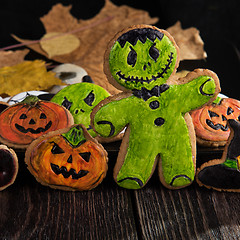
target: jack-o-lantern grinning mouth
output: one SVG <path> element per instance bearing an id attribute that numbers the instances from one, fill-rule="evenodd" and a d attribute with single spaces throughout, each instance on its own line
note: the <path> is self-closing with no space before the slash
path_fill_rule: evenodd
<path id="1" fill-rule="evenodd" d="M 221 129 L 223 131 L 227 131 L 229 129 L 227 125 L 226 123 L 226 126 L 222 126 L 224 125 L 217 123 L 218 124 L 214 124 L 211 120 L 207 119 L 206 120 L 206 124 L 210 127 L 215 130 L 217 130 Z"/>
<path id="2" fill-rule="evenodd" d="M 147 76 L 146 79 L 143 79 L 143 77 L 140 78 L 136 76 L 137 77 L 131 76 L 127 76 L 126 78 L 125 74 L 122 73 L 121 70 L 117 72 L 116 73 L 116 74 L 119 78 L 119 80 L 123 79 L 126 82 L 136 82 L 145 83 L 143 82 L 149 83 L 153 81 L 154 81 L 159 78 L 163 78 L 163 76 L 170 68 L 170 66 L 173 60 L 173 52 L 171 52 L 167 61 L 167 63 L 163 69 L 162 67 L 162 71 L 157 73 L 154 77 L 154 75 L 151 76 L 153 77 L 149 79 Z"/>
<path id="3" fill-rule="evenodd" d="M 23 133 L 27 133 L 29 132 L 33 134 L 37 134 L 47 131 L 52 125 L 52 121 L 49 121 L 45 127 L 46 128 L 40 127 L 36 129 L 30 128 L 25 129 L 23 126 L 22 126 L 16 123 L 15 126 L 17 130 Z"/>
<path id="4" fill-rule="evenodd" d="M 68 171 L 67 172 L 67 168 L 64 166 L 61 167 L 61 169 L 58 165 L 51 163 L 51 168 L 55 174 L 60 175 L 58 174 L 62 174 L 64 178 L 69 178 L 71 175 L 72 179 L 76 179 L 76 180 L 85 176 L 90 172 L 86 170 L 81 170 L 77 173 L 76 174 L 76 170 L 72 168 Z"/>

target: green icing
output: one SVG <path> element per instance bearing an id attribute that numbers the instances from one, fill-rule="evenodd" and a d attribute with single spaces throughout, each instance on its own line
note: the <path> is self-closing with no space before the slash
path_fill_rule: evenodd
<path id="1" fill-rule="evenodd" d="M 193 181 L 195 173 L 192 156 L 191 146 L 188 129 L 184 117 L 185 113 L 202 105 L 209 100 L 211 96 L 202 95 L 199 90 L 200 86 L 205 82 L 205 84 L 211 86 L 214 80 L 206 82 L 206 76 L 202 76 L 184 85 L 171 85 L 168 90 L 164 92 L 158 97 L 152 97 L 145 101 L 142 99 L 132 96 L 111 102 L 105 105 L 95 114 L 94 123 L 96 130 L 99 134 L 105 137 L 109 135 L 111 128 L 109 124 L 98 124 L 99 121 L 108 121 L 112 123 L 115 129 L 113 136 L 119 133 L 125 126 L 129 125 L 130 129 L 129 143 L 124 163 L 119 172 L 117 178 L 118 184 L 126 188 L 135 189 L 141 187 L 134 181 L 130 179 L 138 178 L 144 185 L 147 181 L 152 173 L 156 157 L 160 156 L 164 179 L 168 185 L 172 182 L 172 187 L 183 186 Z M 162 126 L 156 126 L 154 123 L 155 119 L 160 117 L 166 120 Z M 148 105 L 153 101 L 159 101 L 159 107 L 153 110 Z M 186 175 L 189 179 L 180 177 L 173 181 L 174 176 Z M 213 93 L 216 90 L 206 86 L 206 89 L 212 89 Z M 127 178 L 124 182 L 121 180 Z"/>
<path id="2" fill-rule="evenodd" d="M 238 165 L 237 160 L 227 159 L 226 160 L 224 163 L 221 164 L 223 165 L 230 168 L 237 169 L 238 171 Z"/>
<path id="3" fill-rule="evenodd" d="M 33 95 L 31 95 L 27 96 L 22 102 L 21 100 L 21 103 L 25 103 L 33 106 L 39 101 L 39 98 L 38 97 Z"/>
<path id="4" fill-rule="evenodd" d="M 77 147 L 78 146 L 87 140 L 85 139 L 82 128 L 78 125 L 79 126 L 72 127 L 67 133 L 63 133 L 62 135 L 73 147 Z"/>
<path id="5" fill-rule="evenodd" d="M 94 107 L 102 100 L 109 96 L 109 94 L 106 90 L 99 86 L 91 83 L 87 83 L 83 82 L 84 83 L 79 83 L 67 86 L 58 92 L 51 100 L 51 101 L 64 106 L 70 111 L 73 116 L 75 124 L 83 124 L 88 130 L 91 136 L 95 138 L 96 134 L 91 128 L 90 125 L 90 115 Z M 68 107 L 65 106 L 68 101 Z M 88 102 L 89 104 L 85 103 Z"/>
<path id="6" fill-rule="evenodd" d="M 138 189 L 145 185 L 152 173 L 156 165 L 155 162 L 160 159 L 159 166 L 166 184 L 173 187 L 182 187 L 187 185 L 193 181 L 195 173 L 193 160 L 191 141 L 189 135 L 189 131 L 184 118 L 185 113 L 200 107 L 212 98 L 216 88 L 214 80 L 209 76 L 200 76 L 185 84 L 168 86 L 164 85 L 176 66 L 177 52 L 174 45 L 165 34 L 160 41 L 157 37 L 153 41 L 146 38 L 146 41 L 135 40 L 131 38 L 139 32 L 136 31 L 125 44 L 116 41 L 111 49 L 109 59 L 109 66 L 113 77 L 118 83 L 128 89 L 133 89 L 133 95 L 113 100 L 100 108 L 94 117 L 94 125 L 97 132 L 104 137 L 115 136 L 126 126 L 130 129 L 128 144 L 124 161 L 117 175 L 117 182 L 120 186 L 131 189 Z M 155 60 L 151 55 L 149 49 L 153 47 L 158 48 L 155 52 Z M 155 87 L 161 85 L 162 89 L 159 94 Z M 125 153 L 125 149 L 121 149 L 121 157 Z M 150 78 L 155 80 L 147 82 Z M 125 41 L 128 35 L 124 35 Z M 155 95 L 151 95 L 153 91 Z M 131 41 L 134 45 L 130 44 Z"/>
<path id="7" fill-rule="evenodd" d="M 134 47 L 127 41 L 123 48 L 122 48 L 117 40 L 110 52 L 109 61 L 110 70 L 115 80 L 120 84 L 125 87 L 129 89 L 139 89 L 142 87 L 149 89 L 156 85 L 165 83 L 173 71 L 175 67 L 176 61 L 176 49 L 172 42 L 165 35 L 161 41 L 157 37 L 154 42 L 148 39 L 143 44 L 139 39 Z M 139 79 L 143 78 L 143 80 L 151 79 L 164 71 L 163 77 L 160 77 L 153 81 L 149 83 L 145 82 L 126 81 L 117 74 L 121 70 L 121 74 L 130 79 L 138 77 Z M 134 66 L 127 63 L 127 57 L 133 48 L 137 55 L 136 62 Z M 149 55 L 149 49 L 154 45 L 155 49 L 159 49 L 159 56 L 156 61 Z"/>
<path id="8" fill-rule="evenodd" d="M 218 104 L 219 104 L 222 99 L 222 98 L 218 96 L 213 102 L 213 103 Z"/>

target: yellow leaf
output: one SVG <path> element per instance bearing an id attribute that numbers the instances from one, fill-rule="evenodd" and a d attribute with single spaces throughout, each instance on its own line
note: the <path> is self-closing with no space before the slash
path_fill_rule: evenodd
<path id="1" fill-rule="evenodd" d="M 25 61 L 19 64 L 12 66 L 7 66 L 0 68 L 0 95 L 5 94 L 10 96 L 15 95 L 21 92 L 29 91 L 34 90 L 45 90 L 55 85 L 62 85 L 61 80 L 55 77 L 55 73 L 51 72 L 47 72 L 44 61 L 40 60 L 36 60 L 34 61 Z"/>
<path id="2" fill-rule="evenodd" d="M 48 54 L 50 58 L 58 55 L 62 55 L 70 53 L 76 49 L 80 46 L 80 42 L 79 38 L 72 34 L 64 34 L 55 32 L 51 32 L 44 35 L 41 39 L 40 44 L 42 49 Z"/>

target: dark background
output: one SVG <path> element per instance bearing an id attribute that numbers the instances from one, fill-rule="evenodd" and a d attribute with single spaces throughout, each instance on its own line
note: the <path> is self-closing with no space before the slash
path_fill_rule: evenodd
<path id="1" fill-rule="evenodd" d="M 235 98 L 240 100 L 239 87 L 240 79 L 239 75 L 240 67 L 240 0 L 189 0 L 185 1 L 175 0 L 154 0 L 142 1 L 112 0 L 113 4 L 120 5 L 125 4 L 140 9 L 148 11 L 151 17 L 158 17 L 159 21 L 156 26 L 164 29 L 171 26 L 180 20 L 183 28 L 194 27 L 199 28 L 201 36 L 205 44 L 205 50 L 208 56 L 206 61 L 184 61 L 179 67 L 191 70 L 198 67 L 209 68 L 217 73 L 221 83 L 222 93 L 230 97 Z M 52 6 L 59 2 L 65 5 L 72 5 L 72 15 L 77 18 L 86 19 L 93 17 L 104 6 L 104 0 L 63 0 L 59 1 L 51 0 L 9 0 L 5 1 L 1 1 L 0 12 L 0 48 L 17 43 L 10 35 L 12 33 L 22 38 L 35 40 L 41 38 L 45 32 L 42 24 L 39 18 L 48 13 Z"/>

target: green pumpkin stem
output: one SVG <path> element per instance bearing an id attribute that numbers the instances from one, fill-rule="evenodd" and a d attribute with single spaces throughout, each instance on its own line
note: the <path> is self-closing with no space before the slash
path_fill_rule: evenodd
<path id="1" fill-rule="evenodd" d="M 67 133 L 63 133 L 62 135 L 73 147 L 77 147 L 85 142 L 86 142 L 86 138 L 84 136 L 82 128 L 81 129 L 80 125 L 78 125 L 76 126 L 71 128 Z"/>
<path id="2" fill-rule="evenodd" d="M 217 98 L 212 102 L 216 104 L 220 104 L 220 103 L 222 99 L 221 97 L 217 96 Z"/>
<path id="3" fill-rule="evenodd" d="M 27 96 L 22 102 L 21 100 L 21 103 L 25 103 L 33 106 L 39 101 L 39 98 L 38 97 L 33 95 L 31 95 Z"/>

